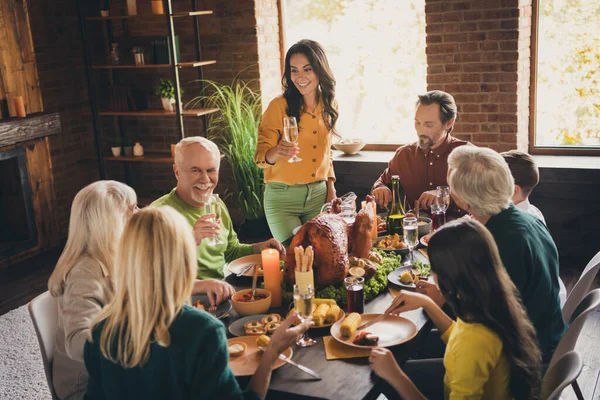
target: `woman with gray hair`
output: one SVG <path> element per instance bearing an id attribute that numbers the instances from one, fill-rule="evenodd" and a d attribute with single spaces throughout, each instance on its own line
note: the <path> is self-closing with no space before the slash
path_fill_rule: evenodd
<path id="1" fill-rule="evenodd" d="M 451 195 L 458 206 L 467 211 L 477 220 L 485 225 L 496 241 L 502 261 L 508 273 L 519 292 L 530 318 L 534 325 L 543 355 L 544 364 L 549 362 L 554 351 L 566 328 L 562 317 L 559 298 L 559 264 L 557 248 L 545 225 L 538 219 L 517 209 L 511 201 L 514 190 L 514 181 L 507 163 L 500 154 L 491 149 L 472 146 L 462 146 L 455 149 L 448 158 L 448 179 Z"/>

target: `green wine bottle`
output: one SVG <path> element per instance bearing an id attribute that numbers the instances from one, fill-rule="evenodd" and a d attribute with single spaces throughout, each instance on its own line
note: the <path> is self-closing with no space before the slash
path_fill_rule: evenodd
<path id="1" fill-rule="evenodd" d="M 396 233 L 402 236 L 403 228 L 403 221 L 405 217 L 405 212 L 400 199 L 400 184 L 398 175 L 392 175 L 392 203 L 388 215 L 387 219 L 387 223 L 388 233 L 392 235 Z"/>

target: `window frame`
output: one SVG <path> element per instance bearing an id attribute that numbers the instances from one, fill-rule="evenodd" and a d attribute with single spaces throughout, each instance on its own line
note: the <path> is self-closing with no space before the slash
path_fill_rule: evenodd
<path id="1" fill-rule="evenodd" d="M 530 65 L 530 89 L 529 94 L 530 98 L 529 105 L 529 142 L 528 149 L 530 154 L 535 155 L 558 155 L 581 156 L 591 156 L 600 155 L 600 146 L 592 148 L 577 146 L 535 146 L 536 125 L 537 65 L 538 44 L 539 4 L 540 0 L 532 0 L 531 26 Z"/>
<path id="2" fill-rule="evenodd" d="M 285 32 L 286 26 L 285 27 L 284 8 L 283 0 L 277 0 L 279 28 L 280 51 L 281 69 L 281 76 L 285 75 L 284 74 L 285 64 L 286 46 L 285 41 L 286 36 Z M 393 143 L 367 142 L 363 150 L 366 151 L 396 151 L 400 147 L 414 142 L 405 143 L 403 144 Z M 333 146 L 331 150 L 335 150 Z"/>

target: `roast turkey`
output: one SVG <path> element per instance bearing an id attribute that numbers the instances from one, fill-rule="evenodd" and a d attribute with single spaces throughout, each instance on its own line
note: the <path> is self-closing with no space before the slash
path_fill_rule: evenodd
<path id="1" fill-rule="evenodd" d="M 291 285 L 295 283 L 295 269 L 296 263 L 293 249 L 300 245 L 305 248 L 311 244 L 314 251 L 314 262 L 313 266 L 315 286 L 320 287 L 331 285 L 341 285 L 348 273 L 349 264 L 348 255 L 352 254 L 358 257 L 367 257 L 372 247 L 371 240 L 371 232 L 375 220 L 372 213 L 368 212 L 370 205 L 358 213 L 354 224 L 348 225 L 340 215 L 333 213 L 327 213 L 321 214 L 306 223 L 301 227 L 292 240 L 285 259 L 284 270 L 284 280 Z"/>

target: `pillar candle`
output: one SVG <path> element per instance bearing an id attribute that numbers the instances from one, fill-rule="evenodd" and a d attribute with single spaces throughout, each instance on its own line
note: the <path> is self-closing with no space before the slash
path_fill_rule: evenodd
<path id="1" fill-rule="evenodd" d="M 15 111 L 17 117 L 22 117 L 22 118 L 26 117 L 25 107 L 23 97 L 21 96 L 15 96 L 13 99 L 14 103 Z"/>
<path id="2" fill-rule="evenodd" d="M 271 292 L 271 307 L 280 307 L 282 302 L 281 297 L 281 276 L 280 263 L 279 261 L 280 255 L 278 251 L 274 249 L 264 249 L 261 254 L 264 278 L 265 288 Z"/>
<path id="3" fill-rule="evenodd" d="M 164 14 L 163 1 L 161 0 L 153 0 L 152 3 L 152 10 L 153 14 Z"/>

